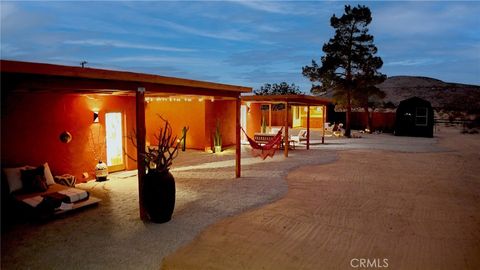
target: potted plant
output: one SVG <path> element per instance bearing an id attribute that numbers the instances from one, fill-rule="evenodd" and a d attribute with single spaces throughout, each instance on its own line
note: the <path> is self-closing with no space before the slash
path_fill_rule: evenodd
<path id="1" fill-rule="evenodd" d="M 214 135 L 214 152 L 216 153 L 220 153 L 222 150 L 222 138 L 220 130 L 220 124 L 218 119 L 217 118 L 216 129 Z"/>
<path id="2" fill-rule="evenodd" d="M 173 161 L 178 155 L 178 150 L 186 134 L 186 129 L 181 138 L 177 139 L 177 136 L 172 136 L 172 128 L 168 121 L 160 117 L 165 122 L 164 126 L 160 128 L 159 132 L 155 137 L 158 141 L 157 145 L 153 146 L 148 146 L 144 155 L 147 172 L 143 180 L 143 203 L 149 220 L 155 223 L 161 223 L 168 222 L 171 218 L 174 210 L 175 202 L 175 181 L 174 177 L 169 170 Z M 135 141 L 133 136 L 132 135 L 131 139 L 135 146 Z"/>

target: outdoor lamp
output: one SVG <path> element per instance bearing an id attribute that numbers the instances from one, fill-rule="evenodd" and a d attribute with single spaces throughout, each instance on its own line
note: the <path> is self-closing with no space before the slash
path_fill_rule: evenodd
<path id="1" fill-rule="evenodd" d="M 99 123 L 99 115 L 98 111 L 94 111 L 93 114 L 93 123 Z"/>

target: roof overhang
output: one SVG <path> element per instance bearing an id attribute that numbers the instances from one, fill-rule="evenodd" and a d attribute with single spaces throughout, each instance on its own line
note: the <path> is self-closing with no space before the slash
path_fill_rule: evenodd
<path id="1" fill-rule="evenodd" d="M 0 65 L 2 88 L 8 91 L 19 92 L 31 92 L 35 91 L 44 92 L 67 93 L 93 93 L 104 94 L 133 95 L 138 88 L 142 87 L 146 89 L 146 93 L 165 93 L 187 95 L 202 95 L 226 97 L 237 97 L 242 93 L 252 92 L 252 88 L 240 86 L 201 81 L 156 75 L 122 71 L 68 66 L 40 63 L 25 62 L 5 60 L 0 60 Z"/>
<path id="2" fill-rule="evenodd" d="M 242 96 L 241 99 L 243 102 L 262 103 L 287 103 L 291 105 L 312 106 L 328 105 L 332 103 L 332 99 L 306 95 L 252 95 L 248 96 Z"/>

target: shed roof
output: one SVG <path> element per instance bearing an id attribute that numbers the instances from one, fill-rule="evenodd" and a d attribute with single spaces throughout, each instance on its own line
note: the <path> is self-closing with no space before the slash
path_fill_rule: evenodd
<path id="1" fill-rule="evenodd" d="M 144 87 L 147 92 L 184 94 L 197 95 L 228 96 L 234 97 L 247 92 L 251 92 L 252 88 L 247 87 L 179 78 L 148 74 L 131 72 L 111 70 L 50 64 L 4 60 L 0 60 L 0 69 L 2 76 L 2 87 L 6 87 L 10 91 L 40 91 L 73 92 L 77 93 L 88 92 L 112 94 L 133 94 L 138 87 Z"/>
<path id="2" fill-rule="evenodd" d="M 241 96 L 242 101 L 250 102 L 267 103 L 287 103 L 295 105 L 313 105 L 311 106 L 320 105 L 327 105 L 333 102 L 331 99 L 307 95 L 252 95 L 248 96 Z"/>

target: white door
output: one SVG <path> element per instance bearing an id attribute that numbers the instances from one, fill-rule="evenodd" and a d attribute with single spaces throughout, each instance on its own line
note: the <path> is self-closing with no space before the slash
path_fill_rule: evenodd
<path id="1" fill-rule="evenodd" d="M 241 105 L 241 111 L 240 124 L 242 128 L 246 131 L 247 131 L 247 106 L 245 105 Z M 239 132 L 241 133 L 241 138 L 242 142 L 246 142 L 247 140 L 245 135 L 243 132 Z"/>
<path id="2" fill-rule="evenodd" d="M 302 126 L 301 117 L 301 109 L 304 107 L 296 106 L 292 106 L 293 116 L 292 124 L 292 128 L 300 127 Z"/>
<path id="3" fill-rule="evenodd" d="M 109 166 L 109 171 L 117 171 L 125 169 L 124 161 L 123 144 L 123 137 L 122 112 L 111 112 L 105 114 L 106 135 L 107 163 L 108 168 Z"/>

